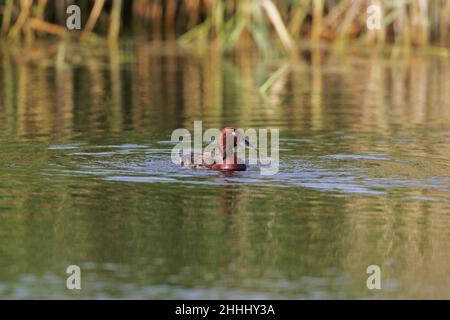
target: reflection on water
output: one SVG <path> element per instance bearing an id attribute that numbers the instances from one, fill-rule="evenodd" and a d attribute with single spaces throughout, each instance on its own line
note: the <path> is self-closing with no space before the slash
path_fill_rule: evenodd
<path id="1" fill-rule="evenodd" d="M 285 61 L 261 61 L 251 52 L 239 52 L 223 59 L 216 52 L 194 52 L 169 44 L 159 45 L 136 42 L 119 51 L 85 50 L 74 48 L 66 64 L 55 66 L 53 58 L 38 51 L 20 55 L 2 51 L 0 74 L 0 297 L 145 298 L 298 298 L 450 297 L 449 280 L 450 143 L 450 61 L 416 54 L 393 61 L 371 52 L 332 53 L 327 51 L 306 52 L 287 68 L 264 95 L 258 89 Z M 274 176 L 261 176 L 258 167 L 229 175 L 213 172 L 181 169 L 170 162 L 170 132 L 182 126 L 192 130 L 193 120 L 203 120 L 203 127 L 280 127 L 280 171 Z M 77 263 L 82 269 L 82 290 L 76 293 L 65 289 L 65 267 Z M 372 264 L 381 265 L 383 290 L 375 292 L 366 289 L 366 267 Z"/>

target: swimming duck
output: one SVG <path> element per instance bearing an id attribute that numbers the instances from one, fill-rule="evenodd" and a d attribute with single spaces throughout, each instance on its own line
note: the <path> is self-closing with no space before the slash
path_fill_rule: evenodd
<path id="1" fill-rule="evenodd" d="M 236 147 L 238 143 L 243 142 L 246 146 L 251 147 L 250 143 L 243 136 L 242 139 L 238 139 L 239 133 L 236 128 L 228 127 L 222 129 L 219 139 L 219 148 L 223 160 L 221 164 L 215 161 L 215 155 L 214 150 L 211 152 L 195 153 L 193 152 L 189 155 L 182 156 L 181 165 L 183 168 L 200 169 L 209 169 L 223 171 L 246 171 L 246 163 L 238 163 L 238 157 L 232 152 L 227 152 L 227 137 L 231 137 L 233 140 L 233 144 L 232 148 Z M 227 157 L 227 154 L 233 155 Z"/>

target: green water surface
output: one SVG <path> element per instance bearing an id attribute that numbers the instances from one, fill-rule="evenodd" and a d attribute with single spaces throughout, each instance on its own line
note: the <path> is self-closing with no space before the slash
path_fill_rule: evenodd
<path id="1" fill-rule="evenodd" d="M 248 49 L 223 57 L 214 52 L 197 52 L 172 45 L 135 42 L 117 51 L 88 50 L 69 52 L 66 65 L 56 65 L 50 53 L 37 50 L 27 53 L 2 52 L 0 68 L 0 298 L 294 298 L 450 298 L 450 60 L 413 53 L 397 60 L 370 52 L 332 53 L 326 50 L 303 53 L 296 61 L 264 60 Z M 193 129 L 193 120 L 202 120 L 204 128 L 278 128 L 280 132 L 280 169 L 275 176 L 262 176 L 257 165 L 247 171 L 226 175 L 213 171 L 183 170 L 172 163 L 170 135 L 175 128 Z M 81 290 L 66 289 L 66 267 L 76 264 L 82 271 Z M 382 290 L 369 290 L 366 285 L 368 265 L 381 267 Z M 257 89 L 278 69 L 285 68 L 266 93 Z"/>

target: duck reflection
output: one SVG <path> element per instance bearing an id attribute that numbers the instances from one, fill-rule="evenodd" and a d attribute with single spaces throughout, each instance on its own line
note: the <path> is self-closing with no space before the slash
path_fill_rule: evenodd
<path id="1" fill-rule="evenodd" d="M 220 209 L 220 213 L 223 215 L 233 215 L 239 213 L 239 193 L 241 188 L 239 184 L 229 180 L 228 179 L 233 177 L 236 173 L 232 172 L 222 171 L 219 176 L 222 182 L 219 187 L 220 189 L 219 197 Z"/>

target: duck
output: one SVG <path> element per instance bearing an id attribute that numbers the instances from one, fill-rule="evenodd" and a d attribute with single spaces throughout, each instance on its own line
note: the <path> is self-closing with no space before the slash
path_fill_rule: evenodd
<path id="1" fill-rule="evenodd" d="M 247 165 L 243 161 L 239 161 L 233 151 L 227 152 L 227 137 L 232 137 L 233 141 L 232 149 L 242 142 L 248 147 L 252 147 L 248 140 L 243 137 L 240 140 L 242 134 L 235 128 L 231 127 L 226 127 L 221 130 L 219 138 L 219 151 L 223 159 L 222 163 L 217 163 L 214 150 L 211 152 L 193 152 L 190 154 L 182 156 L 181 165 L 183 168 L 196 169 L 206 169 L 222 171 L 244 171 L 247 169 Z"/>

